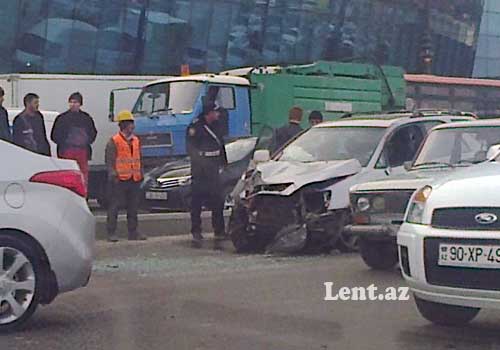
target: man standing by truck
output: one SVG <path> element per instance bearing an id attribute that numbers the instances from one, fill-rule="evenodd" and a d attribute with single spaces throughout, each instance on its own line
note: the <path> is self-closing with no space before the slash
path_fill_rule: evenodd
<path id="1" fill-rule="evenodd" d="M 220 171 L 227 163 L 227 161 L 221 128 L 216 127 L 220 114 L 218 108 L 212 103 L 207 103 L 204 107 L 203 114 L 189 125 L 187 131 L 186 140 L 187 150 L 191 160 L 192 184 L 191 221 L 191 231 L 193 238 L 193 243 L 199 245 L 203 239 L 201 223 L 201 216 L 202 206 L 205 204 L 209 206 L 212 212 L 212 224 L 216 240 L 220 241 L 225 238 L 225 227 L 223 214 L 224 206 L 224 201 L 223 190 L 220 175 Z"/>
<path id="2" fill-rule="evenodd" d="M 13 142 L 17 145 L 33 152 L 43 155 L 49 156 L 51 155 L 50 146 L 47 138 L 43 115 L 39 111 L 39 96 L 33 93 L 29 93 L 24 97 L 23 101 L 25 108 L 19 115 L 15 117 L 13 124 Z"/>
<path id="3" fill-rule="evenodd" d="M 145 235 L 138 233 L 138 211 L 140 196 L 140 186 L 143 176 L 140 142 L 138 137 L 134 135 L 134 117 L 130 111 L 124 110 L 117 115 L 117 119 L 120 131 L 110 139 L 106 147 L 105 155 L 105 159 L 108 171 L 110 194 L 107 219 L 108 241 L 113 242 L 117 242 L 118 238 L 116 234 L 118 213 L 121 205 L 125 205 L 127 210 L 128 236 L 129 240 L 147 240 Z"/>
<path id="4" fill-rule="evenodd" d="M 97 131 L 92 117 L 87 113 L 81 110 L 83 103 L 83 96 L 78 92 L 71 94 L 68 100 L 69 104 L 69 109 L 57 117 L 53 126 L 51 136 L 52 141 L 57 144 L 57 149 L 58 157 L 66 159 L 71 159 L 76 161 L 84 175 L 86 184 L 88 185 L 88 162 L 91 158 L 92 154 L 91 144 L 95 141 L 97 135 Z"/>
<path id="5" fill-rule="evenodd" d="M 299 107 L 295 106 L 290 109 L 289 114 L 289 120 L 288 124 L 279 128 L 275 131 L 274 142 L 274 150 L 276 150 L 285 144 L 303 130 L 300 125 L 302 120 L 303 110 Z"/>
<path id="6" fill-rule="evenodd" d="M 11 138 L 11 133 L 9 125 L 8 114 L 7 110 L 3 107 L 4 96 L 5 94 L 4 90 L 0 86 L 0 140 L 11 141 L 12 137 Z"/>
<path id="7" fill-rule="evenodd" d="M 321 112 L 316 110 L 315 110 L 311 112 L 309 116 L 309 123 L 311 127 L 312 127 L 319 124 L 323 122 L 323 116 Z"/>

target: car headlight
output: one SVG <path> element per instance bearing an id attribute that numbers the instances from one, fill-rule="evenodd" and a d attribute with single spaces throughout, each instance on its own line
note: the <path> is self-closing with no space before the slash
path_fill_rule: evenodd
<path id="1" fill-rule="evenodd" d="M 382 212 L 384 211 L 386 206 L 385 203 L 385 198 L 380 196 L 376 197 L 372 200 L 372 206 L 374 210 L 375 211 Z"/>
<path id="2" fill-rule="evenodd" d="M 416 192 L 413 197 L 409 207 L 406 219 L 407 222 L 415 224 L 423 224 L 423 215 L 427 201 L 432 191 L 432 187 L 426 186 Z"/>
<path id="3" fill-rule="evenodd" d="M 368 198 L 364 197 L 359 197 L 356 202 L 357 208 L 360 212 L 364 212 L 369 210 L 371 206 L 370 200 Z"/>

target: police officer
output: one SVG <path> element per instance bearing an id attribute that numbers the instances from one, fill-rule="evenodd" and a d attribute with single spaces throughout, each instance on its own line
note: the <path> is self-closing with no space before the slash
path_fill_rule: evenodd
<path id="1" fill-rule="evenodd" d="M 207 102 L 201 115 L 190 124 L 187 130 L 186 140 L 187 150 L 191 160 L 192 182 L 191 225 L 191 231 L 194 243 L 199 244 L 203 238 L 201 231 L 201 213 L 203 204 L 207 204 L 210 208 L 212 212 L 212 224 L 214 231 L 216 240 L 221 240 L 225 238 L 225 227 L 223 214 L 224 206 L 224 199 L 220 173 L 227 162 L 222 133 L 220 128 L 216 127 L 220 114 L 219 108 L 212 102 Z"/>

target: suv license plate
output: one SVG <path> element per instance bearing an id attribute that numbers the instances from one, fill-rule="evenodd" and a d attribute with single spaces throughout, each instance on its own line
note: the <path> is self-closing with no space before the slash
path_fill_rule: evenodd
<path id="1" fill-rule="evenodd" d="M 438 265 L 443 266 L 465 267 L 474 268 L 484 268 L 493 269 L 500 268 L 500 246 L 484 245 L 472 245 L 450 244 L 439 244 L 439 252 Z"/>
<path id="2" fill-rule="evenodd" d="M 166 192 L 146 192 L 145 197 L 146 199 L 151 200 L 167 200 L 168 198 L 168 193 Z"/>

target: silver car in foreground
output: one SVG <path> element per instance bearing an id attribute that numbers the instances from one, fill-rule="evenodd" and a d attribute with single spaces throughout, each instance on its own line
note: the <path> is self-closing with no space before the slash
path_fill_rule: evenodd
<path id="1" fill-rule="evenodd" d="M 17 329 L 34 313 L 38 305 L 51 303 L 57 295 L 84 286 L 88 283 L 91 273 L 95 240 L 95 220 L 88 207 L 86 200 L 86 192 L 83 176 L 74 161 L 64 160 L 42 156 L 0 140 L 0 155 L 4 165 L 0 169 L 0 246 L 0 332 Z"/>

